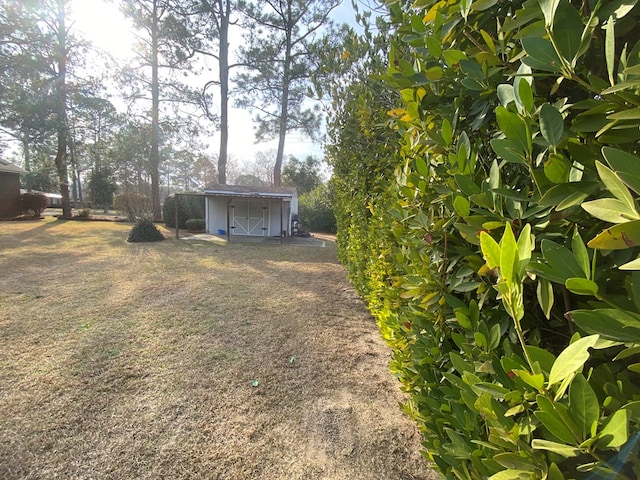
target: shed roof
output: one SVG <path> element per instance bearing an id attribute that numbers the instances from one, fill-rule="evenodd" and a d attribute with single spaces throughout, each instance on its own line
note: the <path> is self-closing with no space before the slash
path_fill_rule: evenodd
<path id="1" fill-rule="evenodd" d="M 280 187 L 258 186 L 231 185 L 219 184 L 213 184 L 206 187 L 204 191 L 204 195 L 211 196 L 240 197 L 278 198 L 291 198 L 298 195 L 296 187 Z"/>
<path id="2" fill-rule="evenodd" d="M 23 174 L 27 172 L 19 166 L 15 165 L 8 161 L 0 158 L 0 172 L 19 174 Z"/>

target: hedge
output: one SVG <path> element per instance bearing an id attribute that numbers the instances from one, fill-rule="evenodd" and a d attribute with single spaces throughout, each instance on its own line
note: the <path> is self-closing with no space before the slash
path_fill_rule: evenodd
<path id="1" fill-rule="evenodd" d="M 398 103 L 386 111 L 393 126 L 357 124 L 356 116 L 366 110 L 379 115 L 380 102 L 366 97 L 373 89 L 352 84 L 349 89 L 359 113 L 343 112 L 364 140 L 375 132 L 383 143 L 367 142 L 368 150 L 382 154 L 392 143 L 396 148 L 379 165 L 393 166 L 394 174 L 381 178 L 373 168 L 366 174 L 347 143 L 349 132 L 334 135 L 331 155 L 335 178 L 340 256 L 357 288 L 365 296 L 394 355 L 392 367 L 409 396 L 405 409 L 421 426 L 426 455 L 447 478 L 476 479 L 640 478 L 640 211 L 638 207 L 640 151 L 640 45 L 637 28 L 640 12 L 635 3 L 555 0 L 523 1 L 416 1 L 411 3 L 386 1 L 395 31 L 388 53 L 387 86 L 397 93 Z"/>
<path id="2" fill-rule="evenodd" d="M 201 219 L 205 217 L 205 197 L 202 195 L 189 194 L 191 195 L 180 195 L 179 222 L 179 228 L 186 228 L 186 222 L 190 219 Z M 165 199 L 163 206 L 163 217 L 165 225 L 170 228 L 175 228 L 175 195 L 172 194 Z"/>

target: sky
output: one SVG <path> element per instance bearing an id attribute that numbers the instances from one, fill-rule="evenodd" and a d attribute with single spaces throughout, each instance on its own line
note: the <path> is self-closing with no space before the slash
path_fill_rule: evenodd
<path id="1" fill-rule="evenodd" d="M 74 27 L 81 31 L 91 41 L 98 47 L 109 52 L 115 57 L 124 60 L 131 56 L 134 40 L 130 23 L 123 18 L 116 5 L 102 0 L 76 0 L 73 4 L 72 18 L 74 22 Z M 251 161 L 257 152 L 262 151 L 275 150 L 277 146 L 277 139 L 267 143 L 255 144 L 254 129 L 250 111 L 234 108 L 230 104 L 229 139 L 228 147 L 230 155 L 239 161 Z M 288 135 L 285 147 L 285 155 L 293 155 L 301 159 L 311 154 L 319 158 L 323 157 L 321 144 L 312 142 L 298 134 Z M 350 0 L 343 0 L 341 5 L 334 10 L 331 17 L 338 23 L 354 23 L 354 15 Z M 218 153 L 219 145 L 219 138 L 215 134 L 208 142 L 208 151 L 212 154 Z"/>

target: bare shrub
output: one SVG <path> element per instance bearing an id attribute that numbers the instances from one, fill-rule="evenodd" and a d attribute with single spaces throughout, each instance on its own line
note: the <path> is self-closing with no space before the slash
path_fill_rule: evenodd
<path id="1" fill-rule="evenodd" d="M 153 215 L 152 212 L 152 201 L 151 197 L 142 194 L 134 193 L 123 193 L 115 196 L 114 199 L 114 206 L 115 210 L 127 215 L 128 219 L 131 223 L 135 223 L 140 220 L 145 219 L 151 219 Z"/>

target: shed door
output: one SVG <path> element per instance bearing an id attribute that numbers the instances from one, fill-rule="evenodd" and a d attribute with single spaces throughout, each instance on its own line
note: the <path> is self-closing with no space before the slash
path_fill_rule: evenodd
<path id="1" fill-rule="evenodd" d="M 234 235 L 242 235 L 263 236 L 268 235 L 268 225 L 269 211 L 267 203 L 259 200 L 234 200 L 232 216 L 232 230 Z"/>

